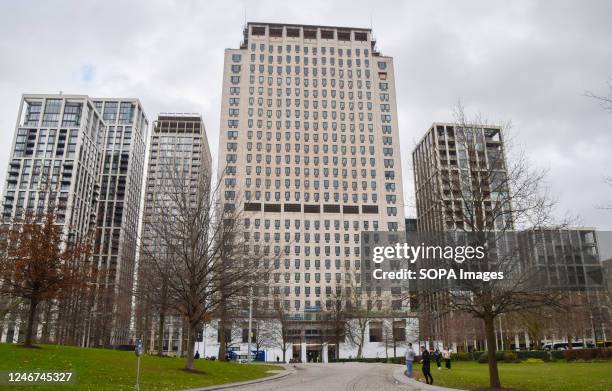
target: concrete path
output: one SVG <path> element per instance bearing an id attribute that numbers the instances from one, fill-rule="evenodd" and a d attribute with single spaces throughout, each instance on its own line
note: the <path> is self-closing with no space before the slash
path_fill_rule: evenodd
<path id="1" fill-rule="evenodd" d="M 428 385 L 425 383 L 418 381 L 413 378 L 408 378 L 405 373 L 406 371 L 405 367 L 401 366 L 401 368 L 396 368 L 393 374 L 394 380 L 398 383 L 407 386 L 409 390 L 430 391 L 461 391 L 463 390 L 453 389 L 445 387 L 433 385 Z M 437 373 L 433 372 L 433 376 Z M 435 383 L 435 376 L 434 381 Z"/>
<path id="2" fill-rule="evenodd" d="M 425 384 L 407 378 L 403 373 L 405 367 L 401 365 L 374 363 L 365 363 L 351 362 L 349 363 L 307 364 L 287 365 L 288 370 L 293 372 L 289 375 L 278 379 L 251 384 L 239 385 L 226 389 L 233 390 L 266 391 L 286 390 L 297 391 L 334 391 L 338 390 L 365 391 L 457 391 L 440 387 L 431 388 Z"/>

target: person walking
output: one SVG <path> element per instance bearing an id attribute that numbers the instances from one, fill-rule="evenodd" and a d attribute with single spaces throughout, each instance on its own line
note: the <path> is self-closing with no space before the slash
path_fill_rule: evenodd
<path id="1" fill-rule="evenodd" d="M 439 350 L 437 348 L 433 354 L 437 367 L 438 370 L 441 370 L 441 354 Z"/>
<path id="2" fill-rule="evenodd" d="M 412 347 L 412 343 L 409 343 L 405 355 L 405 360 L 407 369 L 406 373 L 409 378 L 413 378 L 413 364 L 416 354 Z"/>
<path id="3" fill-rule="evenodd" d="M 450 370 L 451 368 L 451 352 L 448 348 L 444 348 L 443 352 L 442 353 L 442 357 L 443 357 L 445 361 L 445 365 L 446 369 Z"/>
<path id="4" fill-rule="evenodd" d="M 421 351 L 422 371 L 424 376 L 427 384 L 433 384 L 433 378 L 431 374 L 430 368 L 431 362 L 431 356 L 430 352 L 428 352 L 424 346 L 421 347 Z"/>

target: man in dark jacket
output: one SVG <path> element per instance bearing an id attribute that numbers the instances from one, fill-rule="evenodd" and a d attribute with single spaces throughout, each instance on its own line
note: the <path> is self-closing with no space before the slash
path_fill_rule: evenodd
<path id="1" fill-rule="evenodd" d="M 425 378 L 427 384 L 433 384 L 433 377 L 432 377 L 430 369 L 431 365 L 431 355 L 426 349 L 423 345 L 421 348 L 421 353 L 422 371 Z"/>

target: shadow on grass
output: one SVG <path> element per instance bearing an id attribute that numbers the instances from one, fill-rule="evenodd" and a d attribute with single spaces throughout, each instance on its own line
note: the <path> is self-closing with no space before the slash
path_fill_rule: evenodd
<path id="1" fill-rule="evenodd" d="M 20 344 L 16 346 L 20 347 L 18 348 L 29 349 L 44 349 L 43 347 L 35 345 L 28 346 Z"/>
<path id="2" fill-rule="evenodd" d="M 205 375 L 206 375 L 209 373 L 206 371 L 194 369 L 179 368 L 178 370 L 184 372 L 192 374 Z"/>
<path id="3" fill-rule="evenodd" d="M 474 391 L 521 391 L 521 390 L 514 388 L 503 388 L 505 387 L 499 388 L 491 388 L 485 387 L 483 388 L 478 388 L 471 390 Z"/>

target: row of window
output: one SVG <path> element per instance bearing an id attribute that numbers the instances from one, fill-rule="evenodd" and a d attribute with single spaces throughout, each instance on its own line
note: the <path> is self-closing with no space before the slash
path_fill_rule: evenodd
<path id="1" fill-rule="evenodd" d="M 259 43 L 259 52 L 265 52 L 267 47 L 268 53 L 283 53 L 283 49 L 288 53 L 292 52 L 297 53 L 303 52 L 304 55 L 312 54 L 312 55 L 317 57 L 318 53 L 325 56 L 328 52 L 331 55 L 336 55 L 341 56 L 346 55 L 347 57 L 351 57 L 353 52 L 357 58 L 363 54 L 364 57 L 369 57 L 370 52 L 368 48 L 363 49 L 359 48 L 352 49 L 350 48 L 337 48 L 333 46 L 327 47 L 291 45 L 290 44 L 284 45 L 267 45 L 263 43 Z M 257 43 L 251 43 L 250 48 L 251 52 L 256 52 L 257 47 Z M 241 58 L 239 54 L 234 54 L 232 58 L 234 62 L 239 62 Z"/>
<path id="2" fill-rule="evenodd" d="M 338 106 L 340 110 L 345 110 L 348 102 L 348 108 L 351 112 L 355 110 L 355 101 L 350 101 L 322 100 L 320 102 L 323 109 L 330 107 L 335 110 Z M 304 109 L 309 109 L 311 101 L 313 109 L 318 110 L 319 108 L 319 100 L 302 100 L 297 98 L 293 100 L 293 102 L 296 108 L 302 108 L 302 102 Z M 268 108 L 275 108 L 278 110 L 282 109 L 283 103 L 283 99 L 277 98 L 275 103 L 272 98 L 267 98 L 266 103 Z M 361 111 L 366 107 L 371 111 L 371 103 L 358 100 L 357 102 L 357 109 Z M 239 106 L 240 100 L 239 98 L 229 97 L 229 107 Z M 380 93 L 380 101 L 389 101 L 389 93 Z M 249 97 L 249 110 L 254 109 L 255 101 L 255 97 Z M 264 98 L 260 96 L 257 100 L 258 108 L 264 108 Z M 292 99 L 286 97 L 285 102 L 285 109 L 292 107 Z M 368 102 L 371 99 L 371 93 L 367 92 L 366 94 Z M 384 106 L 385 111 L 390 111 L 390 106 Z M 272 106 L 274 102 L 277 106 Z"/>
<path id="3" fill-rule="evenodd" d="M 353 133 L 348 137 L 344 134 L 339 134 L 336 132 L 322 132 L 322 143 L 334 142 L 334 143 L 339 141 L 342 144 L 349 142 L 354 145 L 357 142 L 362 143 L 366 143 L 366 137 L 363 133 L 359 135 L 359 140 Z M 301 141 L 301 133 L 298 131 L 284 131 L 285 141 L 289 142 L 292 138 L 296 141 Z M 263 138 L 263 132 L 259 130 L 255 132 L 248 130 L 247 135 L 248 140 L 252 140 L 255 134 L 259 141 Z M 227 140 L 236 140 L 238 137 L 238 131 L 231 130 L 227 132 Z M 382 125 L 382 134 L 391 134 L 392 132 L 390 125 Z M 392 137 L 383 136 L 383 144 L 392 144 Z M 313 131 L 312 136 L 313 142 L 319 142 L 319 134 Z M 374 135 L 370 134 L 367 138 L 367 143 L 372 144 L 375 142 Z M 304 141 L 309 142 L 311 137 L 309 133 L 303 133 Z M 280 143 L 282 134 L 281 132 L 275 132 L 275 138 Z M 272 139 L 272 132 L 266 132 L 266 140 L 271 141 Z M 266 149 L 271 149 L 271 144 L 266 144 Z"/>

